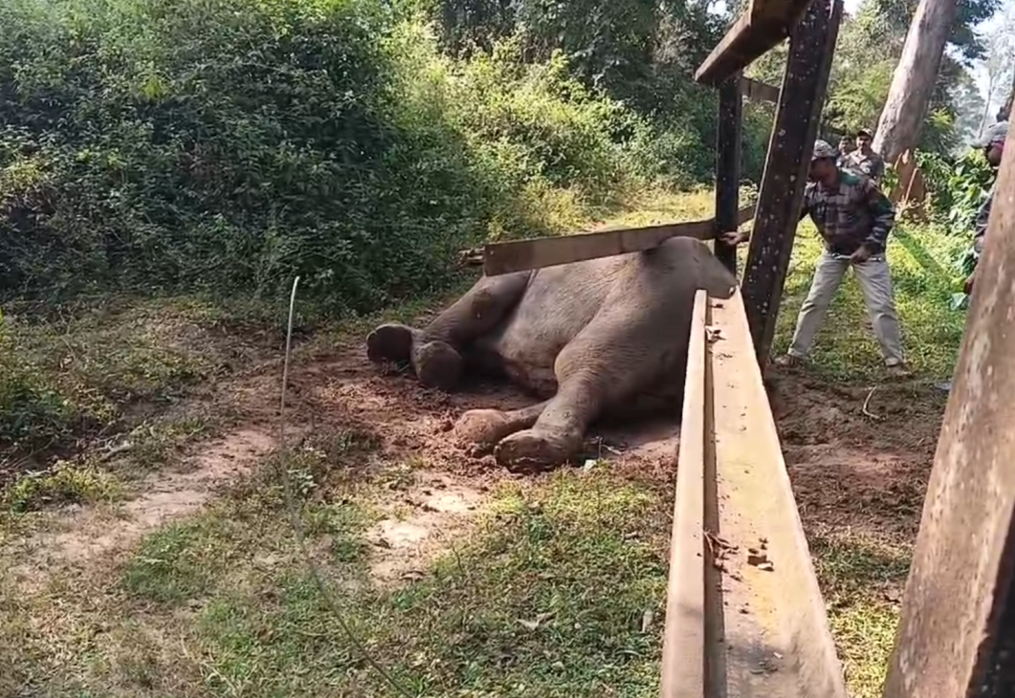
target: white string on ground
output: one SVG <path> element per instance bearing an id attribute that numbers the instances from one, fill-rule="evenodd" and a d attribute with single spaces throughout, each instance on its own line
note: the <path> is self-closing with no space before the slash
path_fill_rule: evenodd
<path id="1" fill-rule="evenodd" d="M 402 698 L 418 698 L 404 687 L 382 666 L 373 657 L 356 635 L 323 580 L 312 557 L 307 549 L 301 514 L 297 507 L 286 461 L 288 455 L 286 443 L 286 393 L 289 375 L 295 303 L 300 277 L 294 279 L 290 298 L 281 391 L 279 418 L 279 451 L 282 457 L 280 461 L 286 504 L 290 516 L 300 552 L 309 570 L 315 585 L 332 612 L 342 632 L 355 650 L 372 669 Z"/>

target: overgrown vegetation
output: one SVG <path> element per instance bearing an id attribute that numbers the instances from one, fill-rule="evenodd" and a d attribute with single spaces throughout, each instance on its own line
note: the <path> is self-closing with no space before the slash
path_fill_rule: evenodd
<path id="1" fill-rule="evenodd" d="M 718 35 L 719 19 L 695 9 L 695 49 L 680 49 L 680 37 L 660 38 L 654 25 L 627 39 L 644 63 L 665 73 L 629 85 L 615 57 L 579 58 L 575 36 L 551 41 L 551 16 L 524 32 L 518 23 L 488 39 L 486 48 L 459 56 L 442 51 L 439 35 L 452 29 L 431 20 L 437 9 L 365 0 L 220 0 L 163 5 L 135 0 L 13 0 L 0 9 L 5 32 L 0 41 L 0 91 L 7 105 L 0 127 L 0 208 L 5 244 L 0 257 L 0 293 L 49 299 L 111 289 L 152 291 L 200 289 L 272 297 L 298 272 L 308 296 L 332 309 L 366 310 L 448 284 L 456 250 L 486 238 L 570 229 L 634 189 L 662 182 L 688 184 L 711 172 L 712 109 L 708 90 L 692 87 L 683 69 Z M 750 139 L 755 164 L 767 133 L 761 123 Z M 655 49 L 669 51 L 666 60 L 651 61 Z"/>

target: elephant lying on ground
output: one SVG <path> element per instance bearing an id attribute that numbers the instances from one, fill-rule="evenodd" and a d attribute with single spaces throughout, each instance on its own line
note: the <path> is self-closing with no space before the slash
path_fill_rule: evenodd
<path id="1" fill-rule="evenodd" d="M 422 330 L 396 324 L 379 325 L 366 339 L 370 361 L 410 363 L 422 385 L 451 391 L 465 371 L 496 371 L 545 401 L 519 410 L 478 409 L 465 412 L 454 427 L 461 442 L 494 452 L 498 463 L 516 471 L 562 464 L 581 449 L 587 427 L 601 415 L 629 416 L 634 411 L 664 407 L 679 416 L 695 291 L 704 288 L 712 297 L 729 298 L 737 281 L 702 242 L 688 238 L 673 238 L 650 250 L 529 271 L 484 278 Z"/>

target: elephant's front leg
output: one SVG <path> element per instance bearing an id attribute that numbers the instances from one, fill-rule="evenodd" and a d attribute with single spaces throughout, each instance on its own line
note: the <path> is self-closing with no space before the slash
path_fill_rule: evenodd
<path id="1" fill-rule="evenodd" d="M 531 428 L 517 431 L 499 442 L 495 450 L 495 456 L 499 464 L 513 471 L 542 470 L 565 462 L 574 456 L 581 448 L 587 428 L 601 412 L 601 407 L 607 398 L 608 389 L 590 372 L 583 372 L 560 381 L 559 391 L 546 405 L 539 417 Z"/>

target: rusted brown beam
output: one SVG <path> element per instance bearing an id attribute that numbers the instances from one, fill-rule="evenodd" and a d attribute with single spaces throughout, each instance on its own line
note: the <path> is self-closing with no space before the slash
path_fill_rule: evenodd
<path id="1" fill-rule="evenodd" d="M 752 0 L 748 9 L 741 15 L 716 47 L 697 70 L 695 80 L 702 83 L 715 85 L 750 65 L 753 61 L 786 39 L 798 23 L 808 5 L 808 0 Z"/>
<path id="2" fill-rule="evenodd" d="M 741 77 L 739 81 L 739 88 L 740 94 L 752 101 L 759 101 L 777 104 L 779 100 L 779 88 L 760 81 L 745 77 Z"/>
<path id="3" fill-rule="evenodd" d="M 707 381 L 706 369 L 707 349 L 708 299 L 705 290 L 699 290 L 695 296 L 689 340 L 673 518 L 670 546 L 668 585 L 662 663 L 661 698 L 689 698 L 708 695 L 706 674 L 709 650 L 713 650 L 714 638 L 708 638 L 706 596 L 705 486 Z"/>
<path id="4" fill-rule="evenodd" d="M 744 83 L 738 74 L 724 81 L 720 87 L 719 96 L 717 131 L 715 184 L 716 204 L 716 228 L 721 231 L 731 230 L 739 227 L 739 188 L 741 172 L 741 135 L 743 102 L 739 87 Z M 727 245 L 717 238 L 714 248 L 715 255 L 731 272 L 736 273 L 737 252 L 735 247 Z"/>
<path id="5" fill-rule="evenodd" d="M 766 365 L 774 334 L 778 311 L 800 212 L 810 158 L 817 132 L 842 11 L 842 0 L 814 0 L 791 38 L 788 61 L 765 166 L 742 287 L 752 336 L 759 363 Z"/>
<path id="6" fill-rule="evenodd" d="M 885 698 L 998 698 L 1015 696 L 1015 428 L 1015 328 L 1011 316 L 1015 301 L 1015 153 L 1011 144 L 1005 150 L 966 327 L 934 461 L 902 609 L 896 645 L 890 663 L 884 691 Z"/>
<path id="7" fill-rule="evenodd" d="M 704 292 L 697 293 L 692 318 L 678 460 L 662 662 L 661 698 L 716 698 L 720 696 L 763 696 L 767 698 L 847 698 L 842 674 L 771 411 L 754 353 L 740 294 L 706 300 Z"/>
<path id="8" fill-rule="evenodd" d="M 673 237 L 692 237 L 702 240 L 709 240 L 715 238 L 716 226 L 714 219 L 637 228 L 611 230 L 567 236 L 549 237 L 489 244 L 484 247 L 484 273 L 488 276 L 558 265 L 650 249 Z M 753 215 L 754 207 L 750 206 L 739 210 L 737 218 L 738 225 L 748 222 Z"/>

